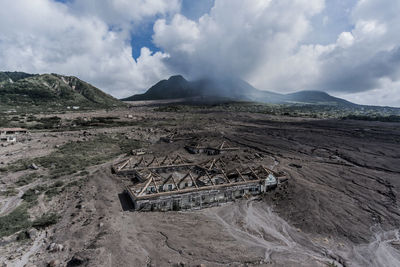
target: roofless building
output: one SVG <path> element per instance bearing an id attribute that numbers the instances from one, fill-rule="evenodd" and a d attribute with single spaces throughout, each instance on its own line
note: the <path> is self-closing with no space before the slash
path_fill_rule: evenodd
<path id="1" fill-rule="evenodd" d="M 284 176 L 276 173 L 264 166 L 260 165 L 254 168 L 250 167 L 245 167 L 229 169 L 224 161 L 220 158 L 197 164 L 189 161 L 179 156 L 172 158 L 167 157 L 159 158 L 153 156 L 152 158 L 138 157 L 132 158 L 113 167 L 114 173 L 127 177 L 135 183 L 126 187 L 126 191 L 134 205 L 134 210 L 139 211 L 162 211 L 177 210 L 198 209 L 215 206 L 227 202 L 246 196 L 259 195 L 275 188 L 287 180 Z"/>

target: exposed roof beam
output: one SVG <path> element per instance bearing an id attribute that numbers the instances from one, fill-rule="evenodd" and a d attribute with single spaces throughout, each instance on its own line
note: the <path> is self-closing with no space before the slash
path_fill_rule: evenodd
<path id="1" fill-rule="evenodd" d="M 218 170 L 220 170 L 223 175 L 223 176 L 228 183 L 232 183 L 231 182 L 225 173 L 222 169 L 218 168 Z"/>
<path id="2" fill-rule="evenodd" d="M 190 172 L 189 171 L 189 175 L 196 188 L 198 188 L 198 186 Z"/>
<path id="3" fill-rule="evenodd" d="M 246 180 L 237 168 L 235 169 L 237 173 L 238 173 L 242 180 L 243 178 L 243 181 L 247 181 Z"/>
<path id="4" fill-rule="evenodd" d="M 205 171 L 206 174 L 210 181 L 212 185 L 216 185 L 215 184 L 212 180 L 212 179 L 207 171 Z"/>
<path id="5" fill-rule="evenodd" d="M 152 181 L 153 180 L 149 179 L 148 180 L 145 185 L 142 189 L 140 193 L 139 192 L 139 196 L 142 196 L 144 192 L 145 192 Z M 148 175 L 151 176 L 151 175 L 152 174 Z"/>
<path id="6" fill-rule="evenodd" d="M 249 168 L 252 173 L 256 178 L 256 179 L 260 180 L 259 176 L 255 173 L 253 169 L 249 166 L 248 168 Z"/>

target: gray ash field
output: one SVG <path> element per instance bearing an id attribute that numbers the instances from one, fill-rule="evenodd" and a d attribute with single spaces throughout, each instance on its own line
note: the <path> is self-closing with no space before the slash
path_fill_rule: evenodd
<path id="1" fill-rule="evenodd" d="M 5 266 L 69 266 L 400 266 L 400 213 L 398 196 L 400 191 L 400 128 L 398 123 L 292 117 L 244 112 L 208 111 L 188 106 L 184 112 L 151 105 L 96 112 L 37 115 L 38 124 L 29 121 L 30 134 L 13 145 L 1 147 L 0 159 L 1 177 L 1 218 L 0 262 Z M 214 207 L 196 210 L 158 212 L 137 212 L 130 209 L 132 204 L 124 193 L 126 180 L 112 173 L 111 166 L 129 156 L 131 149 L 141 149 L 160 157 L 176 153 L 192 160 L 198 157 L 205 160 L 211 156 L 189 154 L 184 147 L 190 143 L 187 136 L 207 144 L 219 144 L 224 141 L 240 150 L 233 151 L 244 164 L 260 163 L 276 172 L 283 172 L 288 178 L 288 184 L 283 188 L 252 197 L 245 197 Z M 46 118 L 57 116 L 57 127 L 51 124 L 43 127 Z M 159 140 L 173 135 L 176 140 L 170 144 Z"/>

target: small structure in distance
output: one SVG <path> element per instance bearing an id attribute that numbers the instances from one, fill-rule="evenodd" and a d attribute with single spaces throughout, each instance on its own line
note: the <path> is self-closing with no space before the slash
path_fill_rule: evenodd
<path id="1" fill-rule="evenodd" d="M 25 134 L 28 132 L 27 129 L 21 128 L 0 128 L 0 141 L 6 142 L 10 142 L 12 143 L 17 141 L 17 136 L 20 135 Z"/>

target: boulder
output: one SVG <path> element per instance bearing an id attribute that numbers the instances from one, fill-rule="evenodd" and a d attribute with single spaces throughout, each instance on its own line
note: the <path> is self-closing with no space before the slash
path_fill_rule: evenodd
<path id="1" fill-rule="evenodd" d="M 48 247 L 47 250 L 48 248 L 49 252 L 58 252 L 63 251 L 64 247 L 63 245 L 55 243 L 51 243 Z"/>
<path id="2" fill-rule="evenodd" d="M 39 169 L 38 166 L 34 163 L 33 163 L 29 166 L 31 169 L 38 170 Z"/>
<path id="3" fill-rule="evenodd" d="M 56 267 L 60 265 L 60 260 L 56 259 L 52 259 L 54 260 L 49 261 L 47 265 L 49 267 Z"/>
<path id="4" fill-rule="evenodd" d="M 38 232 L 35 228 L 32 228 L 27 231 L 27 232 L 30 239 L 34 240 L 37 236 Z"/>

